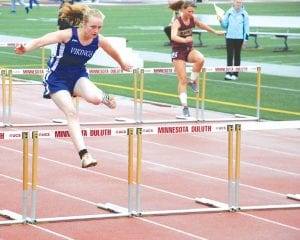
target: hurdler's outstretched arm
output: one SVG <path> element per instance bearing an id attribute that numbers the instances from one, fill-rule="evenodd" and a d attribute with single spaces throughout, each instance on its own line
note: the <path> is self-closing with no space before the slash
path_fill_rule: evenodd
<path id="1" fill-rule="evenodd" d="M 194 18 L 194 19 L 196 26 L 209 32 L 213 33 L 217 35 L 223 35 L 226 33 L 223 31 L 216 30 L 212 28 L 206 24 L 200 21 L 195 17 Z"/>
<path id="2" fill-rule="evenodd" d="M 117 50 L 113 48 L 106 38 L 101 35 L 100 36 L 99 47 L 100 47 L 109 55 L 119 64 L 122 70 L 129 71 L 132 69 L 132 66 L 129 65 L 125 63 L 122 59 L 120 55 Z"/>
<path id="3" fill-rule="evenodd" d="M 24 54 L 24 53 L 33 51 L 41 47 L 61 42 L 68 42 L 71 37 L 71 29 L 67 29 L 67 30 L 58 31 L 49 33 L 39 38 L 34 39 L 29 42 L 29 43 L 25 45 L 21 44 L 15 48 L 15 53 L 18 54 Z"/>

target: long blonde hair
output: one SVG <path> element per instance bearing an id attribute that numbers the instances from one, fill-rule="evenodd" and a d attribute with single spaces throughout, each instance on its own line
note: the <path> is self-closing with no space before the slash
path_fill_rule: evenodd
<path id="1" fill-rule="evenodd" d="M 77 26 L 81 24 L 83 22 L 87 22 L 90 16 L 98 17 L 102 19 L 103 20 L 105 16 L 104 16 L 102 12 L 97 9 L 93 9 L 84 4 L 76 4 L 72 5 L 67 3 L 62 6 L 62 7 L 59 12 L 59 18 L 67 20 L 70 26 Z"/>

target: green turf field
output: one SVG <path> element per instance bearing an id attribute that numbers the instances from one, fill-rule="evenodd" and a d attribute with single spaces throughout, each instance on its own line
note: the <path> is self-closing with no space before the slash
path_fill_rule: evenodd
<path id="1" fill-rule="evenodd" d="M 170 48 L 162 45 L 167 39 L 161 28 L 169 23 L 171 16 L 171 12 L 165 5 L 153 6 L 146 6 L 105 6 L 99 7 L 106 16 L 104 28 L 102 33 L 107 36 L 116 36 L 125 37 L 128 41 L 127 46 L 137 50 L 170 53 Z M 207 79 L 206 100 L 205 105 L 207 109 L 223 112 L 244 114 L 254 116 L 256 112 L 256 74 L 245 73 L 241 74 L 239 80 L 235 82 L 229 82 L 223 81 L 223 74 L 209 73 Z M 276 120 L 291 120 L 300 119 L 300 78 L 279 77 L 267 75 L 262 75 L 261 104 L 261 118 Z M 9 6 L 5 6 L 0 8 L 0 35 L 7 35 L 29 37 L 37 37 L 50 31 L 56 30 L 57 7 L 43 7 L 33 9 L 30 14 L 26 14 L 23 8 L 19 7 L 16 14 L 11 14 Z M 287 52 L 273 52 L 272 48 L 284 45 L 282 39 L 268 38 L 259 38 L 259 43 L 263 46 L 263 50 L 245 50 L 242 54 L 242 61 L 251 61 L 258 64 L 261 62 L 288 65 L 300 66 L 300 39 L 289 39 L 288 42 L 293 51 Z M 174 74 L 164 75 L 145 75 L 145 100 L 159 101 L 174 104 L 180 104 L 177 95 L 177 79 Z M 0 67 L 5 68 L 41 68 L 41 51 L 36 51 L 23 56 L 16 56 L 11 48 L 0 48 Z M 299 16 L 300 8 L 300 3 L 247 3 L 246 8 L 250 15 L 258 15 Z M 126 75 L 107 76 L 92 76 L 92 80 L 95 80 L 100 87 L 109 92 L 126 96 L 132 96 L 132 76 Z M 224 49 L 216 49 L 215 46 L 224 44 L 224 39 L 211 34 L 204 34 L 203 39 L 208 46 L 198 49 L 207 57 L 223 59 L 225 64 L 226 55 Z M 214 14 L 212 5 L 198 4 L 196 14 Z M 145 62 L 145 67 L 171 67 L 170 63 Z M 191 107 L 195 104 L 193 94 L 189 92 Z M 229 4 L 218 5 L 224 9 L 229 8 Z M 286 29 L 272 29 L 272 31 L 286 31 Z M 290 32 L 300 32 L 291 28 Z M 36 75 L 32 79 L 39 80 Z M 253 44 L 250 38 L 249 45 Z M 46 57 L 50 54 L 46 51 Z"/>

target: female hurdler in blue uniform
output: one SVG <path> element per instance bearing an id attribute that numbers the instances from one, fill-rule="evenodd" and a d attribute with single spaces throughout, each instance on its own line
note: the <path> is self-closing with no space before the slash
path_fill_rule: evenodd
<path id="1" fill-rule="evenodd" d="M 79 154 L 83 168 L 95 166 L 97 163 L 88 152 L 84 142 L 76 109 L 71 96 L 77 96 L 82 98 L 89 102 L 97 105 L 102 103 L 111 108 L 115 108 L 116 104 L 113 97 L 106 94 L 90 81 L 85 64 L 92 57 L 96 50 L 100 47 L 112 57 L 120 66 L 124 71 L 130 71 L 132 67 L 123 62 L 119 54 L 100 33 L 103 23 L 103 15 L 98 9 L 91 9 L 85 5 L 80 4 L 64 6 L 61 10 L 62 16 L 69 20 L 71 26 L 75 26 L 82 25 L 79 28 L 73 27 L 69 29 L 52 32 L 31 41 L 27 44 L 18 46 L 15 50 L 15 54 L 23 54 L 44 46 L 52 44 L 57 44 L 52 56 L 48 62 L 48 67 L 43 80 L 45 88 L 44 97 L 51 98 L 54 102 L 64 113 L 67 119 L 70 135 L 75 147 Z"/>

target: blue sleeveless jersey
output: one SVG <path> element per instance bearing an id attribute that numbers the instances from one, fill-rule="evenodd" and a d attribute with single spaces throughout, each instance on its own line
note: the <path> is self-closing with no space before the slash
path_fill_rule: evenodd
<path id="1" fill-rule="evenodd" d="M 75 85 L 77 81 L 80 77 L 88 77 L 86 66 L 87 61 L 90 60 L 98 48 L 99 39 L 98 37 L 94 38 L 90 44 L 86 46 L 81 45 L 80 41 L 79 41 L 76 27 L 72 27 L 72 36 L 70 40 L 66 43 L 58 43 L 55 48 L 51 57 L 48 62 L 48 68 L 43 80 L 45 88 L 44 97 L 49 98 L 49 94 L 54 93 L 60 90 L 66 90 L 73 94 L 73 90 Z"/>

